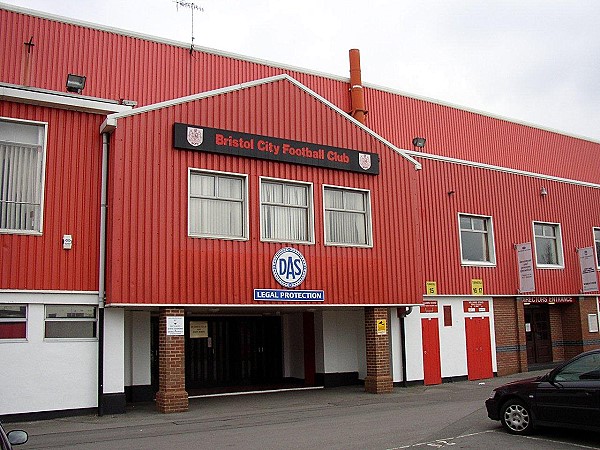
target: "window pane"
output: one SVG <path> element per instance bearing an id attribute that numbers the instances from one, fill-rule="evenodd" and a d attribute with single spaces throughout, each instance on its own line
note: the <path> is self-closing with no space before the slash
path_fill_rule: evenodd
<path id="1" fill-rule="evenodd" d="M 190 194 L 193 196 L 204 196 L 213 197 L 216 195 L 215 186 L 215 181 L 213 176 L 201 175 L 196 174 L 192 174 L 190 178 Z"/>
<path id="2" fill-rule="evenodd" d="M 364 203 L 364 194 L 356 192 L 344 192 L 344 200 L 345 202 L 344 209 L 348 210 L 359 211 L 363 211 L 366 209 Z"/>
<path id="3" fill-rule="evenodd" d="M 41 222 L 41 200 L 43 188 L 43 146 L 6 142 L 7 137 L 0 132 L 0 228 L 12 230 L 32 230 L 39 231 Z M 43 127 L 35 126 L 34 129 L 39 129 L 43 131 Z M 15 123 L 11 126 L 20 126 Z"/>
<path id="4" fill-rule="evenodd" d="M 309 241 L 308 230 L 307 209 L 281 207 L 279 206 L 263 205 L 262 216 L 262 223 L 263 239 L 291 241 Z"/>
<path id="5" fill-rule="evenodd" d="M 96 321 L 83 321 L 46 321 L 45 328 L 45 338 L 96 338 Z"/>
<path id="6" fill-rule="evenodd" d="M 235 199 L 242 200 L 242 181 L 238 179 L 226 177 L 218 177 L 218 197 L 224 199 Z"/>
<path id="7" fill-rule="evenodd" d="M 459 216 L 460 225 L 460 229 L 463 230 L 468 230 L 472 229 L 471 222 L 471 218 L 467 216 L 461 216 L 463 215 Z"/>
<path id="8" fill-rule="evenodd" d="M 206 199 L 192 199 L 191 205 L 193 209 L 191 216 L 191 231 L 200 234 L 228 237 L 243 237 L 243 207 L 241 202 L 230 202 L 218 200 Z"/>
<path id="9" fill-rule="evenodd" d="M 300 206 L 307 206 L 307 187 L 297 186 L 292 186 L 288 185 L 285 190 L 285 194 L 284 203 L 289 205 Z"/>
<path id="10" fill-rule="evenodd" d="M 343 209 L 344 206 L 343 201 L 343 197 L 342 192 L 338 190 L 326 189 L 325 192 L 325 207 L 335 209 Z"/>
<path id="11" fill-rule="evenodd" d="M 595 240 L 600 242 L 600 229 L 594 229 L 594 236 Z"/>
<path id="12" fill-rule="evenodd" d="M 273 183 L 263 182 L 261 186 L 262 201 L 270 203 L 283 203 L 283 184 L 277 184 Z"/>
<path id="13" fill-rule="evenodd" d="M 551 264 L 555 265 L 558 264 L 558 261 L 556 243 L 556 239 L 550 239 L 546 238 L 536 237 L 535 240 L 536 246 L 536 250 L 537 262 L 540 264 Z"/>
<path id="14" fill-rule="evenodd" d="M 551 237 L 555 236 L 555 226 L 551 225 L 544 225 L 543 228 L 543 235 L 547 237 Z"/>
<path id="15" fill-rule="evenodd" d="M 0 305 L 0 319 L 26 319 L 26 306 L 22 305 Z"/>
<path id="16" fill-rule="evenodd" d="M 0 322 L 0 339 L 26 339 L 26 322 Z"/>
<path id="17" fill-rule="evenodd" d="M 48 305 L 46 308 L 46 318 L 85 318 L 96 319 L 96 307 L 92 306 L 66 306 L 68 305 L 52 306 Z"/>
<path id="18" fill-rule="evenodd" d="M 366 227 L 364 215 L 355 213 L 350 213 L 334 211 L 329 211 L 327 217 L 329 226 L 327 230 L 327 242 L 346 244 L 356 244 L 363 245 L 367 244 L 366 233 Z"/>
<path id="19" fill-rule="evenodd" d="M 534 232 L 535 236 L 543 236 L 543 225 L 539 224 L 534 224 Z"/>
<path id="20" fill-rule="evenodd" d="M 463 260 L 470 261 L 477 261 L 481 262 L 485 261 L 489 261 L 489 255 L 487 247 L 487 234 L 478 232 L 461 231 L 462 256 Z"/>
<path id="21" fill-rule="evenodd" d="M 472 220 L 473 230 L 482 231 L 486 231 L 486 220 L 481 218 L 472 218 Z"/>

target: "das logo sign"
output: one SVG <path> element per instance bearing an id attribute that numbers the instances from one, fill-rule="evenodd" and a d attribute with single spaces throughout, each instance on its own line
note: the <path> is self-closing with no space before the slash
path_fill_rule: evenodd
<path id="1" fill-rule="evenodd" d="M 283 286 L 287 288 L 294 288 L 300 285 L 305 279 L 307 272 L 307 264 L 305 259 L 301 252 L 293 248 L 286 247 L 279 250 L 274 256 L 272 262 L 272 271 L 275 279 Z"/>

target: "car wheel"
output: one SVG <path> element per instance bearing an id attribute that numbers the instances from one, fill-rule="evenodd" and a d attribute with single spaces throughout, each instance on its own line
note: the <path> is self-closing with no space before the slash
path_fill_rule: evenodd
<path id="1" fill-rule="evenodd" d="M 517 399 L 512 399 L 503 404 L 501 411 L 501 419 L 502 425 L 506 428 L 509 433 L 522 435 L 531 433 L 533 426 L 533 421 L 529 407 L 527 406 L 521 401 Z"/>

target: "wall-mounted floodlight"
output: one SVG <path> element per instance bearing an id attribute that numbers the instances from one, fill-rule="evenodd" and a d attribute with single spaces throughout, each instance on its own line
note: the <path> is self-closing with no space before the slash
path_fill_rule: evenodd
<path id="1" fill-rule="evenodd" d="M 545 187 L 541 187 L 540 191 L 540 195 L 543 197 L 547 195 L 548 193 L 547 189 Z"/>
<path id="2" fill-rule="evenodd" d="M 424 147 L 426 142 L 426 138 L 420 137 L 415 137 L 412 141 L 413 146 L 417 148 L 422 148 Z"/>
<path id="3" fill-rule="evenodd" d="M 73 74 L 68 74 L 66 86 L 68 92 L 72 92 L 81 93 L 85 86 L 86 78 L 87 77 Z"/>

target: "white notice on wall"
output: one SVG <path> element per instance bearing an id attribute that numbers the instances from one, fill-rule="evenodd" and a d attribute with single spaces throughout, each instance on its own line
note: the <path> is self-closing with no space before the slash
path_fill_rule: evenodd
<path id="1" fill-rule="evenodd" d="M 525 243 L 517 244 L 515 247 L 517 251 L 519 271 L 519 279 L 520 283 L 519 292 L 522 293 L 535 291 L 533 263 L 531 243 L 529 241 Z"/>
<path id="2" fill-rule="evenodd" d="M 598 291 L 598 285 L 596 271 L 596 262 L 593 247 L 587 247 L 578 249 L 580 263 L 582 282 L 582 292 L 585 293 Z"/>
<path id="3" fill-rule="evenodd" d="M 180 316 L 168 316 L 166 322 L 166 332 L 167 336 L 184 336 L 184 317 Z"/>

